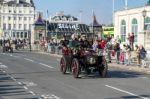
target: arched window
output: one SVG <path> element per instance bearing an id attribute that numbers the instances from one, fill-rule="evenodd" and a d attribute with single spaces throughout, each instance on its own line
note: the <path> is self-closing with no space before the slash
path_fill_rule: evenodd
<path id="1" fill-rule="evenodd" d="M 150 32 L 150 17 L 146 17 L 145 20 L 145 30 L 149 30 Z"/>
<path id="2" fill-rule="evenodd" d="M 134 18 L 132 21 L 132 33 L 134 33 L 134 41 L 137 42 L 138 29 L 138 24 L 137 19 Z"/>
<path id="3" fill-rule="evenodd" d="M 123 20 L 122 19 L 120 29 L 121 37 L 121 41 L 124 42 L 126 41 L 126 22 L 127 21 Z"/>

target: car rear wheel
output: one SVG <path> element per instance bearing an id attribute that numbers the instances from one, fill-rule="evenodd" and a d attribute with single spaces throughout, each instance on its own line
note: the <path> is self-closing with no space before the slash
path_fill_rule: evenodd
<path id="1" fill-rule="evenodd" d="M 72 73 L 75 78 L 78 78 L 80 71 L 80 65 L 78 60 L 77 59 L 73 59 L 72 64 Z"/>
<path id="2" fill-rule="evenodd" d="M 67 67 L 66 61 L 65 57 L 62 57 L 60 61 L 60 70 L 64 75 L 66 73 Z"/>
<path id="3" fill-rule="evenodd" d="M 101 76 L 102 77 L 106 77 L 107 75 L 108 69 L 108 65 L 106 61 L 105 60 L 100 68 L 100 71 L 99 72 Z"/>

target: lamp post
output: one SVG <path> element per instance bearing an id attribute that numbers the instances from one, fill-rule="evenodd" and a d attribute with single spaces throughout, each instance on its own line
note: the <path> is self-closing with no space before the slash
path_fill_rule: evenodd
<path id="1" fill-rule="evenodd" d="M 143 10 L 142 13 L 144 20 L 144 25 L 143 30 L 145 31 L 146 30 L 145 23 L 145 19 L 147 12 L 146 10 Z"/>
<path id="2" fill-rule="evenodd" d="M 144 23 L 142 24 L 144 24 L 143 28 L 144 36 L 144 48 L 145 46 L 145 38 L 146 34 L 145 29 L 146 31 L 145 23 L 145 19 L 147 12 L 146 10 L 143 10 L 142 13 L 144 20 L 143 19 Z"/>

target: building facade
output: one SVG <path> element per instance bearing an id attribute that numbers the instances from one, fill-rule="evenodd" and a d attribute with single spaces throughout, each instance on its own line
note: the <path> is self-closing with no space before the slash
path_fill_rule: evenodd
<path id="1" fill-rule="evenodd" d="M 150 30 L 150 6 L 148 5 L 145 6 L 131 9 L 128 9 L 120 11 L 115 12 L 114 17 L 114 35 L 115 37 L 119 36 L 121 38 L 122 42 L 127 42 L 127 38 L 129 33 L 134 33 L 135 37 L 135 44 L 140 44 L 141 42 L 141 38 L 140 33 L 143 32 L 147 32 L 147 34 Z"/>
<path id="2" fill-rule="evenodd" d="M 0 27 L 2 28 L 3 32 L 3 36 L 1 36 L 5 39 L 9 39 L 7 38 L 14 39 L 28 39 L 30 37 L 31 33 L 31 28 L 34 23 L 35 17 L 35 8 L 34 4 L 32 0 L 3 0 L 6 1 L 1 4 L 0 5 Z"/>
<path id="3" fill-rule="evenodd" d="M 48 33 L 47 35 L 49 38 L 62 39 L 64 35 L 70 39 L 71 35 L 75 33 L 75 34 L 80 35 L 84 34 L 85 35 L 91 34 L 90 33 L 89 26 L 86 26 L 88 25 L 82 23 L 75 17 L 70 15 L 66 15 L 62 12 L 60 12 L 55 15 L 51 17 L 50 18 L 48 26 Z"/>

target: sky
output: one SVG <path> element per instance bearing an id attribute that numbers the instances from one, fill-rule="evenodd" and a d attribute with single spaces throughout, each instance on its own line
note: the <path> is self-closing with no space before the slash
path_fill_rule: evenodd
<path id="1" fill-rule="evenodd" d="M 97 20 L 99 23 L 100 24 L 111 24 L 112 22 L 112 14 L 113 10 L 112 4 L 112 0 L 33 0 L 37 10 L 42 11 L 46 17 L 46 13 L 48 9 L 49 16 L 55 15 L 58 12 L 62 11 L 65 13 L 63 14 L 69 15 L 76 16 L 74 17 L 80 18 L 81 15 L 81 20 L 83 23 L 90 24 L 92 21 L 92 17 L 93 13 L 92 13 L 93 11 L 96 16 Z M 131 8 L 143 6 L 146 4 L 147 0 L 128 0 L 128 8 Z M 115 2 L 115 6 L 114 4 L 115 11 L 116 11 L 124 9 L 124 0 L 114 0 Z M 83 13 L 80 13 L 81 12 Z"/>

